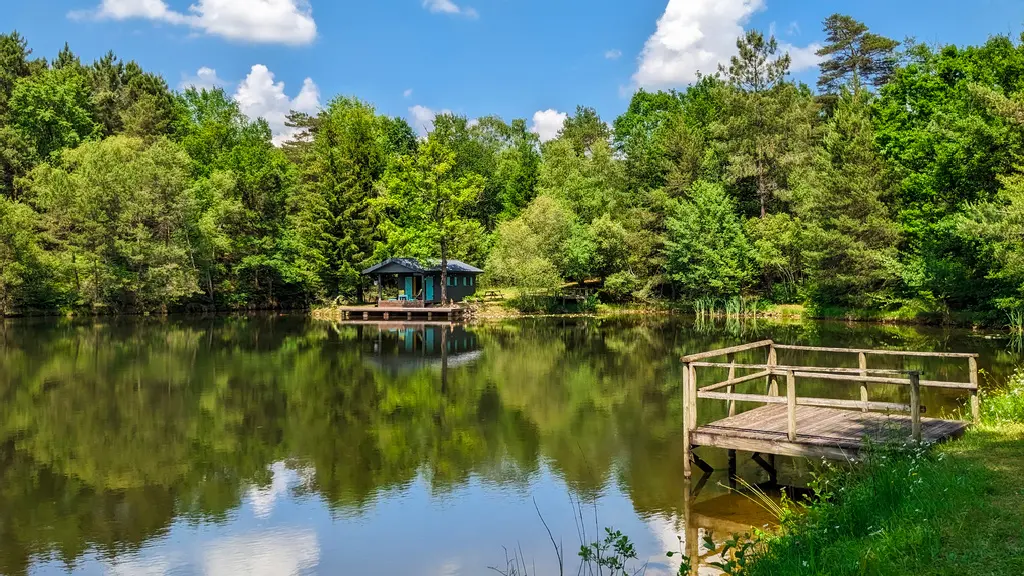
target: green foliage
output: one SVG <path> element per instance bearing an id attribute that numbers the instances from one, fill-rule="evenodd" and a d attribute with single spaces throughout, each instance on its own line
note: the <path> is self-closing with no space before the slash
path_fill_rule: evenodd
<path id="1" fill-rule="evenodd" d="M 246 117 L 223 89 L 172 91 L 161 77 L 111 53 L 86 64 L 65 44 L 52 62 L 36 58 L 17 32 L 0 35 L 0 196 L 33 210 L 14 210 L 36 236 L 32 258 L 4 257 L 31 263 L 32 279 L 7 292 L 4 309 L 163 310 L 274 308 L 361 298 L 366 284 L 359 272 L 384 257 L 455 258 L 486 265 L 490 280 L 540 294 L 566 282 L 593 283 L 608 301 L 725 298 L 743 293 L 841 316 L 854 309 L 860 318 L 894 313 L 905 319 L 970 319 L 998 325 L 1024 304 L 1024 252 L 1021 248 L 1024 146 L 1024 42 L 997 35 L 977 47 L 899 45 L 849 16 L 835 14 L 825 19 L 819 94 L 789 79 L 790 59 L 772 36 L 751 29 L 737 40 L 737 55 L 718 71 L 679 91 L 637 92 L 610 128 L 593 108 L 577 107 L 554 140 L 542 145 L 525 120 L 440 114 L 422 141 L 405 120 L 382 115 L 358 98 L 336 97 L 317 114 L 290 113 L 287 142 L 263 119 Z M 123 263 L 83 281 L 79 240 L 86 231 L 54 224 L 68 218 L 31 198 L 45 173 L 81 176 L 68 161 L 80 147 L 96 166 L 120 157 L 122 145 L 91 146 L 114 137 L 136 138 L 143 149 L 175 143 L 187 158 L 183 177 L 175 165 L 167 181 L 189 198 L 188 216 L 178 215 L 189 279 L 165 291 Z M 184 264 L 172 243 L 156 259 L 177 270 Z M 117 226 L 93 215 L 94 237 Z M 117 258 L 149 259 L 153 246 Z M 149 192 L 127 195 L 134 202 Z"/>
<path id="2" fill-rule="evenodd" d="M 94 120 L 92 103 L 87 80 L 81 71 L 72 68 L 46 70 L 37 76 L 22 78 L 15 85 L 8 103 L 10 124 L 34 144 L 36 156 L 46 158 L 64 148 L 72 148 L 101 134 L 101 128 Z"/>
<path id="3" fill-rule="evenodd" d="M 817 55 L 827 59 L 820 64 L 820 74 L 817 84 L 824 93 L 838 94 L 843 86 L 851 87 L 856 90 L 866 83 L 878 88 L 888 82 L 896 66 L 895 50 L 900 45 L 897 41 L 869 32 L 866 25 L 847 15 L 833 14 L 824 20 L 823 27 L 826 37 L 826 44 L 817 51 Z"/>
<path id="4" fill-rule="evenodd" d="M 884 307 L 893 300 L 892 290 L 900 277 L 897 249 L 899 231 L 882 200 L 889 195 L 889 182 L 884 165 L 875 151 L 869 104 L 869 94 L 862 89 L 852 92 L 844 90 L 832 117 L 824 129 L 822 144 L 794 200 L 794 211 L 806 226 L 805 237 L 811 299 L 817 303 L 830 303 L 856 307 Z"/>
<path id="5" fill-rule="evenodd" d="M 42 165 L 30 175 L 29 201 L 42 213 L 42 221 L 48 241 L 60 246 L 59 267 L 69 290 L 77 295 L 78 303 L 91 309 L 142 310 L 165 309 L 180 299 L 199 292 L 193 238 L 199 215 L 198 204 L 187 178 L 188 158 L 181 147 L 166 140 L 158 140 L 148 147 L 140 140 L 127 137 L 114 137 L 64 152 L 58 165 Z"/>
<path id="6" fill-rule="evenodd" d="M 666 246 L 668 260 L 667 267 L 670 278 L 687 294 L 695 295 L 710 293 L 723 296 L 737 294 L 746 284 L 750 276 L 748 258 L 748 243 L 733 203 L 721 185 L 698 181 L 691 191 L 688 199 L 679 202 L 674 215 L 668 219 L 669 236 Z"/>

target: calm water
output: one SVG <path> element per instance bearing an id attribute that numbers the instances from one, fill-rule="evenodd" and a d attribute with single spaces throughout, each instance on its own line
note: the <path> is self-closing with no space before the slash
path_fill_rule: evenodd
<path id="1" fill-rule="evenodd" d="M 376 326 L 345 326 L 297 317 L 250 317 L 195 320 L 130 320 L 83 324 L 30 321 L 0 323 L 0 574 L 381 574 L 476 575 L 504 562 L 503 546 L 520 547 L 544 574 L 554 557 L 537 508 L 572 556 L 580 543 L 571 501 L 583 499 L 589 535 L 594 524 L 614 526 L 632 537 L 642 558 L 652 560 L 647 574 L 668 573 L 664 551 L 678 549 L 682 514 L 679 355 L 766 337 L 788 343 L 982 352 L 981 367 L 998 383 L 1020 359 L 1005 343 L 964 332 L 825 324 L 695 327 L 679 319 L 522 321 L 476 327 L 381 329 Z M 769 521 L 744 499 L 726 494 L 718 474 L 701 493 L 695 510 L 724 529 Z M 928 379 L 966 379 L 966 365 L 930 362 L 919 364 Z M 807 393 L 856 398 L 856 385 L 807 383 Z M 957 408 L 958 396 L 925 394 L 929 416 Z M 804 462 L 783 461 L 782 481 L 799 485 Z M 857 358 L 805 356 L 800 361 L 854 366 Z M 724 413 L 726 405 L 709 401 L 700 408 L 705 420 Z M 765 477 L 746 460 L 739 473 L 752 481 Z M 873 389 L 876 398 L 899 398 L 900 389 Z M 709 452 L 704 457 L 721 470 L 725 455 Z"/>

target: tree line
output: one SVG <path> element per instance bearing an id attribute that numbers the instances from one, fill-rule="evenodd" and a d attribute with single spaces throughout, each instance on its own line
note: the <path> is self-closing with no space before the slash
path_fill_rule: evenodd
<path id="1" fill-rule="evenodd" d="M 66 46 L 51 63 L 34 55 L 16 31 L 0 39 L 0 314 L 41 311 L 126 312 L 286 307 L 357 299 L 366 287 L 358 271 L 385 257 L 457 258 L 482 266 L 493 283 L 543 291 L 570 282 L 597 284 L 605 301 L 670 300 L 756 295 L 770 302 L 948 319 L 960 313 L 994 322 L 1024 305 L 1024 40 L 995 35 L 981 46 L 936 46 L 881 37 L 850 16 L 827 17 L 817 89 L 790 79 L 790 59 L 772 38 L 752 29 L 737 41 L 737 56 L 682 90 L 635 93 L 627 110 L 610 124 L 583 105 L 569 116 L 555 139 L 542 143 L 523 120 L 439 114 L 430 133 L 421 139 L 403 119 L 380 114 L 368 102 L 337 96 L 315 115 L 290 114 L 291 139 L 276 148 L 266 121 L 248 119 L 223 89 L 172 91 L 163 79 L 111 54 L 86 65 Z"/>

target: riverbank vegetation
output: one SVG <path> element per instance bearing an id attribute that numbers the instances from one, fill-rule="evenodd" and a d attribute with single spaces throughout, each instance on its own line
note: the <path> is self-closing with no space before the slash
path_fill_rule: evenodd
<path id="1" fill-rule="evenodd" d="M 810 314 L 983 323 L 1020 326 L 1024 301 L 1024 173 L 1024 42 L 999 35 L 979 46 L 929 45 L 880 37 L 849 16 L 826 18 L 820 78 L 815 89 L 789 78 L 790 60 L 774 39 L 752 30 L 738 40 L 738 56 L 681 91 L 636 92 L 626 112 L 609 123 L 584 105 L 568 116 L 556 138 L 542 143 L 525 120 L 440 114 L 426 136 L 356 97 L 337 96 L 315 114 L 292 113 L 289 133 L 274 135 L 265 121 L 246 117 L 222 89 L 173 91 L 162 78 L 112 54 L 86 64 L 67 46 L 51 60 L 37 57 L 16 31 L 0 38 L 0 314 L 46 311 L 100 313 L 289 307 L 355 300 L 366 287 L 358 271 L 387 256 L 454 257 L 486 268 L 489 282 L 539 294 L 569 283 L 597 283 L 602 303 L 757 298 L 768 304 L 805 304 Z"/>
<path id="2" fill-rule="evenodd" d="M 1019 373 L 1005 390 L 989 395 L 983 402 L 983 423 L 958 440 L 930 449 L 894 445 L 877 447 L 863 464 L 847 470 L 826 469 L 813 484 L 818 499 L 803 516 L 787 515 L 781 534 L 764 536 L 754 547 L 756 558 L 742 574 L 780 576 L 802 574 L 946 574 L 1017 575 L 1024 564 L 1024 436 L 1024 373 Z"/>

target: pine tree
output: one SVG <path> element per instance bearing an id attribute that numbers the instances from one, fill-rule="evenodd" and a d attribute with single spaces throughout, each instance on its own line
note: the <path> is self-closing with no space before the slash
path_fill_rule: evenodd
<path id="1" fill-rule="evenodd" d="M 865 24 L 847 15 L 833 14 L 824 21 L 823 25 L 827 43 L 816 53 L 819 57 L 828 58 L 821 63 L 818 86 L 824 93 L 837 94 L 843 85 L 857 88 L 864 84 L 869 84 L 877 88 L 885 84 L 891 76 L 896 66 L 895 49 L 901 44 L 896 41 L 870 32 Z"/>
<path id="2" fill-rule="evenodd" d="M 888 291 L 898 279 L 897 254 L 898 227 L 890 217 L 883 199 L 890 189 L 886 168 L 876 150 L 870 112 L 870 94 L 864 90 L 853 92 L 844 89 L 833 116 L 825 127 L 822 146 L 815 157 L 813 167 L 796 195 L 795 210 L 808 229 L 807 235 L 810 276 L 815 298 L 822 303 L 862 306 L 883 306 L 891 296 Z"/>
<path id="3" fill-rule="evenodd" d="M 753 29 L 737 41 L 739 55 L 734 57 L 725 72 L 731 89 L 726 98 L 726 112 L 716 131 L 728 160 L 728 175 L 734 183 L 750 178 L 755 188 L 762 219 L 767 215 L 769 206 L 781 190 L 788 190 L 790 173 L 807 158 L 811 149 L 812 130 L 817 110 L 809 91 L 785 81 L 790 62 L 788 54 L 778 56 L 778 45 L 774 37 L 767 39 L 759 32 Z"/>

